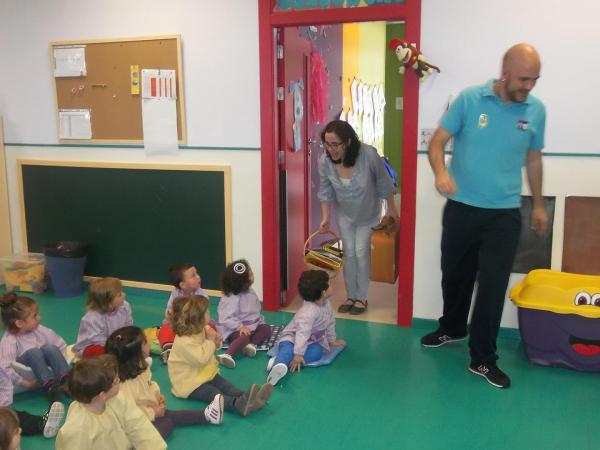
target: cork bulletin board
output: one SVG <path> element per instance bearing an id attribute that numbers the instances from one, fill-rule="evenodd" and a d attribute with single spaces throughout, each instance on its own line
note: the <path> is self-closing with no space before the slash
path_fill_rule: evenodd
<path id="1" fill-rule="evenodd" d="M 59 112 L 63 110 L 90 109 L 91 139 L 80 139 L 75 142 L 118 143 L 139 143 L 143 141 L 141 94 L 132 89 L 132 67 L 138 66 L 140 74 L 143 69 L 176 70 L 176 105 L 178 142 L 185 145 L 186 140 L 181 51 L 181 40 L 179 35 L 130 38 L 50 42 L 50 50 L 53 72 L 56 67 L 54 49 L 68 46 L 84 46 L 86 72 L 85 76 L 54 76 L 55 94 L 57 109 L 57 123 L 60 123 Z M 60 139 L 60 142 L 74 142 L 72 139 Z"/>

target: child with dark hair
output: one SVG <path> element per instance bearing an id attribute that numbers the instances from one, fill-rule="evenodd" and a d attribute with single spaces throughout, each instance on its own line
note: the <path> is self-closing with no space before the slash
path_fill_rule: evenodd
<path id="1" fill-rule="evenodd" d="M 9 377 L 13 385 L 19 385 L 26 388 L 41 386 L 51 402 L 58 400 L 62 392 L 61 383 L 69 368 L 66 358 L 66 344 L 63 338 L 50 329 L 40 324 L 41 318 L 38 305 L 35 300 L 29 297 L 9 293 L 0 297 L 0 309 L 5 331 L 0 342 L 0 366 Z M 22 377 L 13 369 L 12 365 L 15 361 L 31 368 L 36 380 L 29 380 Z"/>
<path id="2" fill-rule="evenodd" d="M 159 450 L 166 449 L 167 445 L 150 421 L 130 398 L 119 392 L 119 379 L 117 365 L 114 356 L 105 354 L 82 359 L 75 365 L 67 381 L 67 390 L 74 400 L 70 406 L 65 423 L 58 432 L 56 443 L 56 450 L 106 449 L 115 450 Z"/>
<path id="3" fill-rule="evenodd" d="M 261 302 L 256 293 L 251 287 L 254 281 L 254 275 L 246 259 L 241 259 L 228 264 L 221 276 L 221 284 L 224 295 L 218 303 L 218 320 L 216 327 L 223 340 L 229 341 L 229 347 L 226 352 L 217 356 L 218 361 L 227 368 L 234 368 L 236 364 L 234 358 L 240 349 L 246 355 L 252 357 L 256 355 L 256 346 L 271 336 L 271 327 L 265 323 L 264 318 L 260 313 L 262 308 Z"/>
<path id="4" fill-rule="evenodd" d="M 323 352 L 328 352 L 332 346 L 346 346 L 346 341 L 336 338 L 335 325 L 335 316 L 329 298 L 331 294 L 331 286 L 328 274 L 321 270 L 310 270 L 302 273 L 298 283 L 298 290 L 304 302 L 291 321 L 284 329 L 279 337 L 277 355 L 270 359 L 267 369 L 269 373 L 266 381 L 274 386 L 288 373 L 288 367 L 291 372 L 300 371 L 302 365 L 321 359 Z"/>
<path id="5" fill-rule="evenodd" d="M 53 402 L 44 415 L 40 416 L 33 415 L 25 411 L 13 410 L 17 416 L 22 430 L 22 434 L 26 436 L 31 435 L 42 435 L 47 438 L 54 437 L 58 431 L 61 422 L 64 417 L 64 405 L 60 402 Z M 10 409 L 13 402 L 13 385 L 9 377 L 4 370 L 0 368 L 0 407 L 4 409 Z M 0 445 L 0 449 L 7 448 Z"/>
<path id="6" fill-rule="evenodd" d="M 272 385 L 265 384 L 259 388 L 254 384 L 245 392 L 237 388 L 219 374 L 219 367 L 214 354 L 221 346 L 222 341 L 216 330 L 206 326 L 210 321 L 209 300 L 205 297 L 199 296 L 177 297 L 168 316 L 169 322 L 176 335 L 169 359 L 168 370 L 173 395 L 182 398 L 191 398 L 207 402 L 212 401 L 217 394 L 222 394 L 224 399 L 224 406 L 226 411 L 235 411 L 242 416 L 246 416 L 263 407 L 272 393 Z"/>
<path id="7" fill-rule="evenodd" d="M 104 345 L 109 335 L 115 330 L 133 323 L 130 305 L 125 299 L 122 283 L 119 279 L 110 277 L 93 280 L 90 284 L 86 306 L 87 311 L 81 320 L 77 339 L 72 351 L 79 356 L 92 356 L 104 353 Z"/>
<path id="8" fill-rule="evenodd" d="M 179 263 L 172 266 L 169 270 L 171 282 L 175 289 L 171 293 L 168 300 L 162 325 L 158 333 L 158 340 L 161 347 L 161 361 L 166 364 L 175 338 L 175 334 L 171 328 L 167 318 L 172 306 L 173 300 L 178 297 L 183 296 L 199 295 L 208 298 L 208 294 L 200 287 L 201 283 L 201 278 L 197 271 L 196 267 L 189 263 Z"/>
<path id="9" fill-rule="evenodd" d="M 111 334 L 106 343 L 106 353 L 115 356 L 118 366 L 118 374 L 120 381 L 120 392 L 132 399 L 153 424 L 164 439 L 173 431 L 174 427 L 199 424 L 221 424 L 223 417 L 223 398 L 222 394 L 217 394 L 209 405 L 203 410 L 189 410 L 179 411 L 166 409 L 165 398 L 161 393 L 159 385 L 153 381 L 151 372 L 146 361 L 150 353 L 149 345 L 142 329 L 135 326 L 128 326 L 117 330 Z"/>
<path id="10" fill-rule="evenodd" d="M 0 407 L 0 450 L 18 450 L 20 447 L 21 435 L 22 429 L 21 431 L 19 420 L 15 412 L 8 408 Z"/>

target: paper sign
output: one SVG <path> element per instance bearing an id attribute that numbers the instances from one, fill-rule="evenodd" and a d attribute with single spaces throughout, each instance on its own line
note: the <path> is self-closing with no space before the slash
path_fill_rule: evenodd
<path id="1" fill-rule="evenodd" d="M 54 76 L 57 77 L 74 77 L 85 76 L 87 75 L 85 58 L 85 45 L 79 45 L 77 46 L 63 46 L 54 48 L 55 67 Z"/>
<path id="2" fill-rule="evenodd" d="M 142 97 L 146 99 L 151 98 L 168 98 L 177 99 L 175 70 L 146 69 L 142 69 Z"/>
<path id="3" fill-rule="evenodd" d="M 91 126 L 91 114 L 89 109 L 69 109 L 67 110 L 60 110 L 59 113 L 60 128 L 59 135 L 60 139 L 91 139 L 92 135 Z"/>

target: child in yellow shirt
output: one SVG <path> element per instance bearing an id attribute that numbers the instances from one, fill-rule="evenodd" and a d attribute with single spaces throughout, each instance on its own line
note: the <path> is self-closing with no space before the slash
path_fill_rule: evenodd
<path id="1" fill-rule="evenodd" d="M 118 375 L 120 379 L 120 392 L 132 399 L 149 419 L 164 439 L 173 431 L 174 427 L 199 424 L 221 424 L 223 417 L 224 402 L 222 394 L 217 394 L 209 405 L 203 410 L 174 410 L 166 409 L 165 397 L 161 394 L 159 385 L 154 381 L 146 359 L 150 354 L 149 345 L 142 329 L 135 326 L 127 326 L 114 331 L 108 338 L 105 348 L 107 353 L 115 356 L 118 366 Z"/>
<path id="2" fill-rule="evenodd" d="M 119 380 L 116 361 L 112 355 L 101 355 L 83 359 L 75 365 L 67 382 L 67 391 L 74 400 L 70 405 L 65 423 L 58 433 L 56 443 L 56 450 L 76 450 L 99 449 L 122 450 L 166 450 L 167 445 L 150 421 L 130 398 L 119 392 Z"/>
<path id="3" fill-rule="evenodd" d="M 167 316 L 172 329 L 176 335 L 168 362 L 168 372 L 172 387 L 173 395 L 183 398 L 191 398 L 207 402 L 212 401 L 217 394 L 223 394 L 225 410 L 234 411 L 245 417 L 263 407 L 272 393 L 272 386 L 266 382 L 259 388 L 254 384 L 245 392 L 237 388 L 219 374 L 218 362 L 214 354 L 222 345 L 221 338 L 215 330 L 207 325 L 210 321 L 209 301 L 206 297 L 195 295 L 175 298 L 171 310 Z"/>

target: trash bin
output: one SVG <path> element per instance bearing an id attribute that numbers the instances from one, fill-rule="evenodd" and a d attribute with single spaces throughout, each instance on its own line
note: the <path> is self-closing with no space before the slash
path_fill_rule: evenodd
<path id="1" fill-rule="evenodd" d="M 83 280 L 88 244 L 84 242 L 72 241 L 58 241 L 46 245 L 44 251 L 46 266 L 50 279 L 50 285 L 53 290 L 56 297 L 71 297 L 76 296 L 82 293 L 84 288 Z"/>

